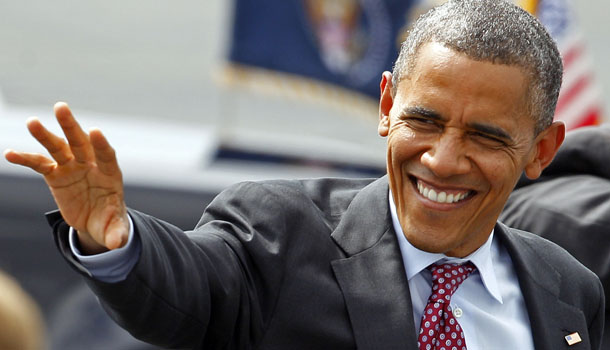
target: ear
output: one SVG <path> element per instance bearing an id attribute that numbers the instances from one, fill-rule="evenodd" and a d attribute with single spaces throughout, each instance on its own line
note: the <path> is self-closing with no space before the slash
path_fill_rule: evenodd
<path id="1" fill-rule="evenodd" d="M 391 109 L 393 105 L 392 86 L 392 74 L 386 70 L 382 75 L 380 86 L 379 118 L 378 132 L 380 136 L 385 137 L 389 134 L 389 114 Z"/>
<path id="2" fill-rule="evenodd" d="M 544 169 L 550 164 L 562 143 L 565 137 L 565 124 L 559 121 L 557 122 L 553 122 L 552 125 L 540 133 L 536 138 L 536 142 L 533 159 L 527 164 L 524 170 L 526 176 L 530 179 L 535 179 L 539 177 Z"/>

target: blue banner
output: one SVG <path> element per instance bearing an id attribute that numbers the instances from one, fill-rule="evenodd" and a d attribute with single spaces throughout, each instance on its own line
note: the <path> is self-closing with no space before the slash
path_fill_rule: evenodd
<path id="1" fill-rule="evenodd" d="M 229 59 L 232 63 L 271 70 L 315 79 L 358 91 L 375 98 L 379 97 L 379 83 L 382 71 L 391 69 L 405 33 L 406 27 L 410 20 L 412 0 L 235 0 L 232 39 L 229 52 Z"/>

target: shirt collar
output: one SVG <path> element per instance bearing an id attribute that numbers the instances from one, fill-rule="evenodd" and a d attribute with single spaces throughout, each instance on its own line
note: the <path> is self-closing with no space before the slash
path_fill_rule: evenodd
<path id="1" fill-rule="evenodd" d="M 496 276 L 493 265 L 492 253 L 498 253 L 498 242 L 494 238 L 494 232 L 493 229 L 487 241 L 475 251 L 465 258 L 461 258 L 449 257 L 441 253 L 432 253 L 420 250 L 412 245 L 406 238 L 400 225 L 396 211 L 396 207 L 390 189 L 389 200 L 389 204 L 393 226 L 396 233 L 400 249 L 408 280 L 410 280 L 430 265 L 438 261 L 460 263 L 471 261 L 476 267 L 479 272 L 484 286 L 491 296 L 500 303 L 503 303 Z"/>

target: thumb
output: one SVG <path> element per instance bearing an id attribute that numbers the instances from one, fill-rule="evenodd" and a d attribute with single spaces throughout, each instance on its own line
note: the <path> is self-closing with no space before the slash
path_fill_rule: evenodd
<path id="1" fill-rule="evenodd" d="M 125 213 L 125 217 L 114 219 L 107 227 L 106 234 L 104 240 L 105 246 L 110 250 L 111 250 L 123 247 L 127 243 L 128 239 L 130 230 L 130 225 L 129 220 Z"/>

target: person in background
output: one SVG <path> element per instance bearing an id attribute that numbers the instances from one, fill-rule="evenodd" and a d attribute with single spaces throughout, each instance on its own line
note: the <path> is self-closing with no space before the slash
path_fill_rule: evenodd
<path id="1" fill-rule="evenodd" d="M 0 349 L 11 350 L 40 350 L 45 348 L 45 329 L 43 320 L 38 306 L 32 298 L 24 291 L 16 280 L 4 272 L 0 271 Z"/>

